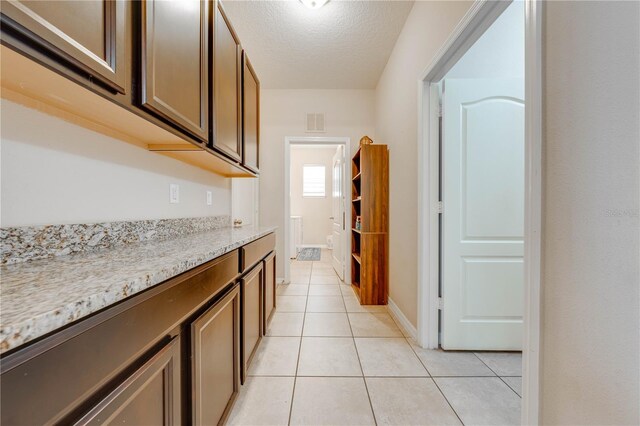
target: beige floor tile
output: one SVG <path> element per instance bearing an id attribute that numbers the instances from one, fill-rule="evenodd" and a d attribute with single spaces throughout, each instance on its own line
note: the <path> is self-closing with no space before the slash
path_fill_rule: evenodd
<path id="1" fill-rule="evenodd" d="M 340 286 L 336 285 L 314 285 L 309 287 L 309 296 L 341 296 L 342 294 L 340 290 Z"/>
<path id="2" fill-rule="evenodd" d="M 342 296 L 309 296 L 307 304 L 307 312 L 345 312 L 344 302 Z"/>
<path id="3" fill-rule="evenodd" d="M 373 425 L 375 424 L 363 378 L 353 378 L 301 377 L 296 380 L 291 417 L 291 425 Z"/>
<path id="4" fill-rule="evenodd" d="M 302 335 L 304 317 L 305 313 L 296 313 L 274 312 L 268 325 L 266 336 L 291 336 L 293 337 Z"/>
<path id="5" fill-rule="evenodd" d="M 257 350 L 253 357 L 248 373 L 251 376 L 295 376 L 300 341 L 300 337 L 264 337 L 261 341 Z"/>
<path id="6" fill-rule="evenodd" d="M 522 376 L 522 354 L 519 352 L 477 352 L 476 355 L 490 368 L 499 376 Z"/>
<path id="7" fill-rule="evenodd" d="M 341 284 L 340 287 L 343 296 L 348 296 L 355 297 L 355 294 L 353 288 L 349 285 L 345 284 Z"/>
<path id="8" fill-rule="evenodd" d="M 341 282 L 337 276 L 332 276 L 316 275 L 312 274 L 310 279 L 310 283 L 313 285 L 339 285 Z"/>
<path id="9" fill-rule="evenodd" d="M 333 277 L 337 276 L 336 272 L 332 266 L 326 267 L 318 267 L 314 266 L 312 270 L 312 276 L 326 276 Z"/>
<path id="10" fill-rule="evenodd" d="M 471 352 L 448 351 L 427 349 L 420 348 L 416 345 L 412 345 L 416 353 L 432 376 L 494 376 L 493 372 Z"/>
<path id="11" fill-rule="evenodd" d="M 502 377 L 502 380 L 506 382 L 508 386 L 512 389 L 520 396 L 522 396 L 522 377 Z"/>
<path id="12" fill-rule="evenodd" d="M 401 332 L 389 314 L 385 313 L 348 313 L 349 320 L 355 337 L 403 337 Z"/>
<path id="13" fill-rule="evenodd" d="M 286 296 L 278 295 L 276 302 L 276 312 L 305 312 L 306 301 L 307 297 L 305 296 Z"/>
<path id="14" fill-rule="evenodd" d="M 438 389 L 432 379 L 428 378 L 366 378 L 367 387 L 376 419 L 378 425 L 457 425 L 461 424 L 456 415 Z"/>
<path id="15" fill-rule="evenodd" d="M 438 378 L 434 379 L 445 396 L 464 424 L 483 425 L 513 425 L 520 424 L 521 398 L 515 393 L 498 377 L 458 377 L 456 378 Z"/>
<path id="16" fill-rule="evenodd" d="M 289 284 L 284 284 L 279 286 L 278 285 L 277 293 L 278 295 L 297 296 L 306 296 L 308 293 L 309 285 Z"/>
<path id="17" fill-rule="evenodd" d="M 298 376 L 362 376 L 362 372 L 360 366 L 354 343 L 352 338 L 338 337 L 303 337 L 302 342 L 298 367 Z"/>
<path id="18" fill-rule="evenodd" d="M 305 285 L 309 284 L 310 280 L 310 275 L 309 273 L 305 274 L 299 273 L 291 273 L 290 278 L 290 284 L 301 284 Z"/>
<path id="19" fill-rule="evenodd" d="M 404 338 L 356 338 L 355 340 L 364 375 L 368 377 L 373 376 L 392 376 L 397 377 L 401 376 L 416 377 L 429 376 L 426 370 L 422 365 L 410 346 Z"/>
<path id="20" fill-rule="evenodd" d="M 347 312 L 385 312 L 385 314 L 388 310 L 386 305 L 361 305 L 359 301 L 353 292 L 349 295 L 345 295 L 344 299 Z"/>
<path id="21" fill-rule="evenodd" d="M 331 337 L 348 337 L 352 336 L 350 325 L 346 313 L 311 313 L 307 312 L 305 317 L 303 335 L 306 336 Z"/>
<path id="22" fill-rule="evenodd" d="M 248 377 L 241 391 L 226 424 L 233 425 L 284 425 L 288 423 L 294 383 L 294 377 Z"/>

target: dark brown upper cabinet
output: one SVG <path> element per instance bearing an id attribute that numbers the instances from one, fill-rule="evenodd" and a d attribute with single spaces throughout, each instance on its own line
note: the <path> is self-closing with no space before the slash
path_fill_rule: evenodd
<path id="1" fill-rule="evenodd" d="M 69 63 L 115 92 L 127 94 L 127 67 L 125 62 L 128 58 L 127 49 L 127 41 L 129 28 L 127 8 L 128 4 L 123 0 L 51 1 L 2 1 L 3 26 L 8 26 L 45 51 Z"/>
<path id="2" fill-rule="evenodd" d="M 243 113 L 242 116 L 243 158 L 243 165 L 253 171 L 258 173 L 259 167 L 259 103 L 260 83 L 247 55 L 243 50 L 242 59 L 243 65 L 242 69 L 243 81 L 242 109 Z"/>
<path id="3" fill-rule="evenodd" d="M 213 129 L 211 141 L 212 148 L 239 162 L 242 161 L 241 110 L 241 49 L 239 40 L 225 14 L 221 4 L 217 2 L 214 15 L 213 48 L 213 115 Z"/>
<path id="4" fill-rule="evenodd" d="M 201 140 L 206 141 L 208 137 L 208 51 L 209 47 L 208 38 L 209 24 L 208 13 L 209 3 L 198 0 L 166 1 L 156 0 L 146 0 L 141 2 L 141 105 L 145 108 Z"/>

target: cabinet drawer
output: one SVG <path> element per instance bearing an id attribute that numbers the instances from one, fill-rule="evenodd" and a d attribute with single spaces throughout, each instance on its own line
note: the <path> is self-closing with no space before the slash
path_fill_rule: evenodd
<path id="1" fill-rule="evenodd" d="M 276 306 L 276 255 L 274 251 L 263 260 L 264 288 L 264 305 L 263 310 L 264 314 L 263 319 L 263 335 L 266 335 L 269 320 L 273 311 Z"/>
<path id="2" fill-rule="evenodd" d="M 136 425 L 179 425 L 181 416 L 180 391 L 181 387 L 180 378 L 180 337 L 175 337 L 155 355 L 128 377 L 75 424 L 82 425 L 127 424 Z"/>
<path id="3" fill-rule="evenodd" d="M 275 249 L 276 239 L 275 234 L 271 233 L 253 242 L 248 244 L 241 248 L 241 266 L 240 271 L 245 272 L 264 258 L 268 254 Z"/>
<path id="4" fill-rule="evenodd" d="M 185 273 L 103 311 L 51 336 L 51 341 L 45 339 L 2 359 L 2 372 L 0 382 L 3 391 L 0 395 L 2 409 L 0 423 L 14 425 L 55 423 L 69 418 L 86 399 L 96 393 L 164 338 L 214 296 L 237 278 L 238 252 L 234 251 Z"/>
<path id="5" fill-rule="evenodd" d="M 240 287 L 236 284 L 224 297 L 195 320 L 191 325 L 191 337 L 192 407 L 192 420 L 194 425 L 213 425 L 222 423 L 229 411 L 240 387 Z"/>
<path id="6" fill-rule="evenodd" d="M 262 324 L 263 308 L 263 283 L 262 264 L 260 263 L 245 276 L 241 281 L 242 319 L 242 358 L 243 362 L 242 375 L 242 383 L 244 383 L 253 354 L 261 339 L 263 326 Z"/>

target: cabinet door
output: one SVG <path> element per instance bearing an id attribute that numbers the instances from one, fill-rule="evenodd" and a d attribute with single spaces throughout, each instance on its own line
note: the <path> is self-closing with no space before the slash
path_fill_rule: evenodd
<path id="1" fill-rule="evenodd" d="M 95 79 L 117 92 L 125 93 L 129 90 L 126 86 L 127 35 L 129 24 L 127 20 L 127 4 L 124 0 L 49 1 L 33 0 L 2 1 L 2 25 L 18 32 L 49 53 L 62 59 L 90 75 Z"/>
<path id="2" fill-rule="evenodd" d="M 243 126 L 243 164 L 248 168 L 256 172 L 259 170 L 259 101 L 260 83 L 250 62 L 245 52 L 243 52 L 243 118 L 242 122 Z"/>
<path id="3" fill-rule="evenodd" d="M 268 323 L 274 308 L 276 307 L 276 256 L 274 251 L 271 254 L 267 256 L 263 262 L 264 274 L 264 306 L 263 310 L 264 314 L 263 323 L 263 334 L 266 334 Z"/>
<path id="4" fill-rule="evenodd" d="M 239 162 L 242 158 L 241 129 L 240 125 L 241 115 L 241 95 L 240 91 L 241 69 L 241 50 L 239 41 L 224 13 L 222 7 L 219 2 L 215 10 L 213 62 L 213 102 L 214 128 L 212 142 L 212 147 L 222 153 Z"/>
<path id="5" fill-rule="evenodd" d="M 242 358 L 243 362 L 242 377 L 242 383 L 244 383 L 251 360 L 251 358 L 262 336 L 262 326 L 263 284 L 262 263 L 258 263 L 241 281 L 242 304 L 242 328 L 243 332 L 242 341 Z"/>
<path id="6" fill-rule="evenodd" d="M 192 380 L 192 420 L 194 425 L 213 425 L 222 423 L 227 414 L 239 390 L 240 350 L 239 342 L 240 334 L 240 297 L 239 286 L 236 285 L 219 301 L 194 321 L 191 325 L 192 356 L 191 360 Z"/>
<path id="7" fill-rule="evenodd" d="M 157 425 L 180 425 L 180 406 L 181 402 L 180 391 L 180 337 L 175 337 L 165 346 L 131 375 L 120 385 L 110 393 L 91 410 L 76 423 L 93 425 L 104 424 Z"/>
<path id="8" fill-rule="evenodd" d="M 208 129 L 208 2 L 197 0 L 165 1 L 158 0 L 146 0 L 141 2 L 141 43 L 141 102 L 142 106 L 203 141 L 207 139 Z"/>

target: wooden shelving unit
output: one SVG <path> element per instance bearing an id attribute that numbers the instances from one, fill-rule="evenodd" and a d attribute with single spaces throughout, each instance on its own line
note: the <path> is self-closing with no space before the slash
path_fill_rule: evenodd
<path id="1" fill-rule="evenodd" d="M 386 305 L 388 300 L 388 182 L 389 178 L 388 149 L 387 145 L 372 144 L 361 146 L 352 159 L 352 236 L 351 277 L 352 285 L 362 305 Z M 360 229 L 356 229 L 356 220 L 360 217 Z"/>

